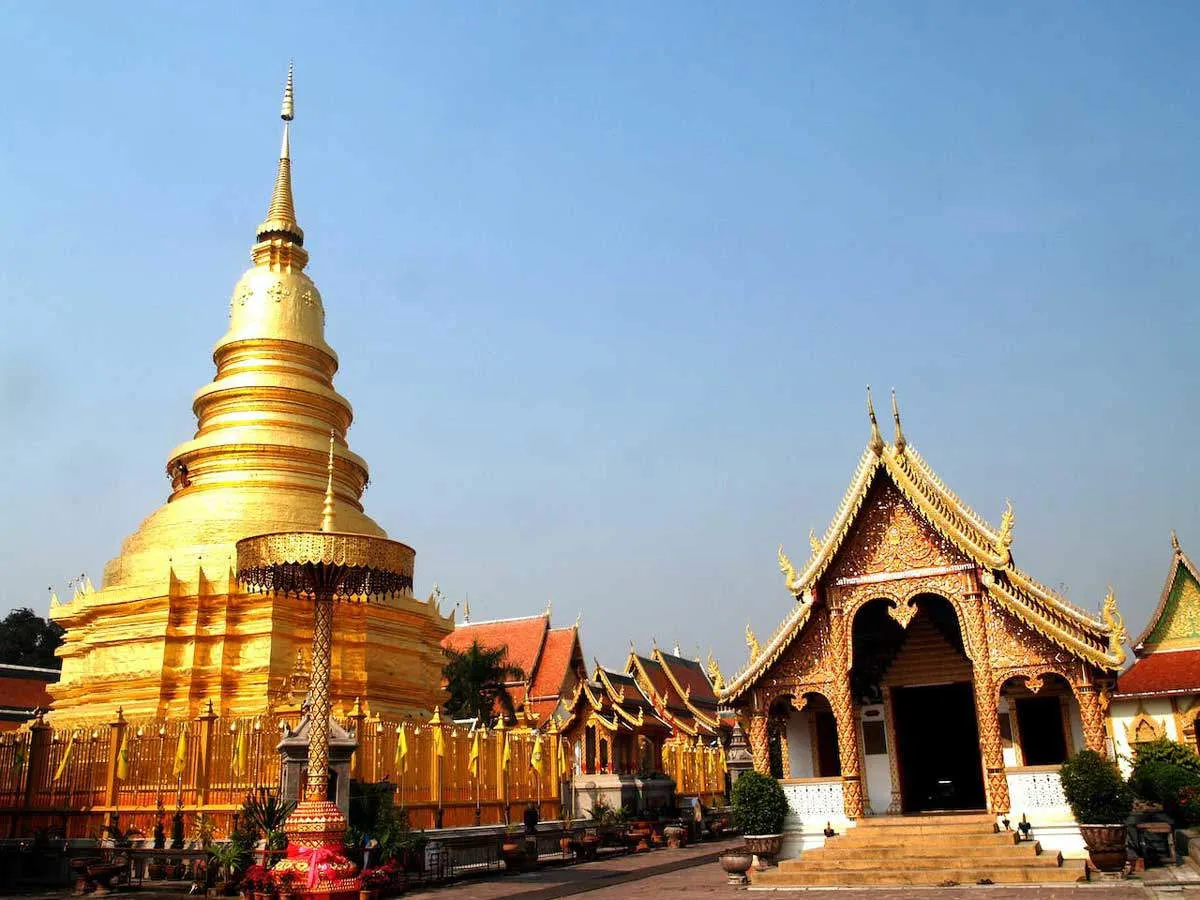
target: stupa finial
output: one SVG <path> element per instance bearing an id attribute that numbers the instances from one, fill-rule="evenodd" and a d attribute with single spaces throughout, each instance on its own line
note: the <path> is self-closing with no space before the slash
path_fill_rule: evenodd
<path id="1" fill-rule="evenodd" d="M 870 389 L 869 383 L 867 386 L 867 409 L 871 427 L 871 435 L 869 446 L 872 451 L 877 454 L 881 453 L 884 445 L 879 429 Z"/>
<path id="2" fill-rule="evenodd" d="M 303 231 L 296 220 L 292 190 L 290 164 L 290 123 L 294 118 L 293 66 L 290 63 L 280 113 L 284 126 L 276 179 L 266 219 L 258 226 L 257 237 L 259 242 L 276 238 L 303 246 Z"/>
<path id="3" fill-rule="evenodd" d="M 906 446 L 906 440 L 902 430 L 900 417 L 895 389 L 891 389 L 891 400 L 895 431 L 894 436 L 894 444 L 896 451 L 902 453 Z"/>
<path id="4" fill-rule="evenodd" d="M 335 432 L 331 429 L 329 440 L 329 448 L 327 468 L 327 485 L 324 500 L 321 529 L 324 533 L 331 533 L 334 529 L 334 507 L 333 484 L 334 462 Z"/>

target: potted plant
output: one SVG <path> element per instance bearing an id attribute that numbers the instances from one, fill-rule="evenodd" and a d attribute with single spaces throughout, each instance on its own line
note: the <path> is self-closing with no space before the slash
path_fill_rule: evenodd
<path id="1" fill-rule="evenodd" d="M 519 840 L 522 830 L 522 826 L 514 825 L 505 826 L 504 837 L 501 846 L 501 854 L 506 870 L 511 873 L 520 871 L 524 865 L 526 857 L 524 846 Z"/>
<path id="2" fill-rule="evenodd" d="M 1121 871 L 1126 862 L 1126 821 L 1132 810 L 1133 796 L 1129 787 L 1121 777 L 1115 764 L 1096 751 L 1084 750 L 1067 760 L 1061 767 L 1060 776 L 1063 792 L 1077 822 L 1093 863 L 1099 870 L 1107 872 Z"/>
<path id="3" fill-rule="evenodd" d="M 243 895 L 258 900 L 269 893 L 269 874 L 267 869 L 260 864 L 255 864 L 248 867 L 242 875 L 239 886 Z"/>
<path id="4" fill-rule="evenodd" d="M 392 881 L 391 873 L 380 866 L 365 869 L 360 875 L 360 889 L 359 896 L 360 900 L 374 900 L 383 892 L 390 888 Z"/>
<path id="5" fill-rule="evenodd" d="M 721 854 L 718 861 L 722 868 L 728 875 L 728 885 L 744 885 L 749 882 L 746 873 L 753 863 L 753 854 L 744 846 L 743 846 L 730 849 Z"/>
<path id="6" fill-rule="evenodd" d="M 748 850 L 767 863 L 779 853 L 782 843 L 783 823 L 788 811 L 788 803 L 782 788 L 774 778 L 757 772 L 745 772 L 734 785 L 731 798 L 733 825 L 742 832 Z"/>
<path id="7" fill-rule="evenodd" d="M 212 844 L 208 849 L 211 865 L 217 868 L 217 878 L 216 887 L 219 895 L 228 896 L 237 882 L 238 869 L 242 860 L 244 849 L 238 842 L 231 840 Z"/>
<path id="8" fill-rule="evenodd" d="M 279 900 L 292 900 L 298 885 L 298 879 L 294 871 L 286 870 L 274 880 L 278 886 Z"/>
<path id="9" fill-rule="evenodd" d="M 667 825 L 662 829 L 669 848 L 678 849 L 684 846 L 686 833 L 686 829 L 681 825 Z"/>

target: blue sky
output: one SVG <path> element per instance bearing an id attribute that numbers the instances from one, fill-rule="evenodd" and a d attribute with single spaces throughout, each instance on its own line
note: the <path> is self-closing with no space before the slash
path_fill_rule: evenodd
<path id="1" fill-rule="evenodd" d="M 278 96 L 288 58 L 296 58 L 297 118 L 292 138 L 297 209 L 342 365 L 336 384 L 357 410 L 350 445 L 373 466 L 366 508 L 394 536 L 416 547 L 418 592 L 438 581 L 453 602 L 469 594 L 476 619 L 536 612 L 550 600 L 563 623 L 583 612 L 585 652 L 617 665 L 631 640 L 717 653 L 727 671 L 743 662 L 746 621 L 765 637 L 789 608 L 774 559 L 780 540 L 803 559 L 809 529 L 826 527 L 868 436 L 862 388 L 898 388 L 908 437 L 957 492 L 992 522 L 1013 498 L 1018 564 L 1092 610 L 1112 582 L 1135 634 L 1154 605 L 1169 563 L 1169 529 L 1200 555 L 1197 155 L 1200 115 L 1194 54 L 1199 12 L 1191 3 L 679 3 L 643 4 L 152 4 L 133 6 L 6 4 L 0 14 L 4 128 L 0 130 L 0 414 L 4 435 L 1 605 L 46 608 L 46 590 L 85 570 L 95 579 L 135 525 L 166 497 L 165 456 L 194 430 L 190 395 L 213 376 L 210 353 L 269 196 L 279 135 Z"/>

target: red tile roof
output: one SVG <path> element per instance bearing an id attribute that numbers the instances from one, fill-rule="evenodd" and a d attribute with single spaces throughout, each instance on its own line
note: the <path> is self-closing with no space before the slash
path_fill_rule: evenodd
<path id="1" fill-rule="evenodd" d="M 1200 650 L 1186 650 L 1172 651 L 1162 650 L 1148 654 L 1134 662 L 1130 668 L 1118 676 L 1116 696 L 1139 696 L 1174 693 L 1200 693 Z"/>
<path id="2" fill-rule="evenodd" d="M 660 651 L 663 660 L 671 668 L 671 673 L 683 688 L 690 689 L 689 700 L 699 706 L 717 707 L 718 702 L 712 687 L 699 662 Z"/>
<path id="3" fill-rule="evenodd" d="M 493 649 L 505 646 L 507 663 L 520 667 L 527 678 L 533 676 L 549 626 L 549 615 L 542 614 L 532 617 L 460 624 L 441 641 L 443 648 L 464 652 L 475 640 L 484 648 Z"/>
<path id="4" fill-rule="evenodd" d="M 550 629 L 546 635 L 529 694 L 534 698 L 558 697 L 563 690 L 574 658 L 577 645 L 577 629 L 573 627 Z"/>

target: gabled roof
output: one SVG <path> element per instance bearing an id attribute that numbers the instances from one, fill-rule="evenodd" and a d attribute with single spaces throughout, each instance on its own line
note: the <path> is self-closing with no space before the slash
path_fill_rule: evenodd
<path id="1" fill-rule="evenodd" d="M 897 434 L 894 444 L 883 443 L 871 408 L 872 433 L 849 487 L 822 540 L 812 539 L 812 555 L 802 570 L 797 570 L 780 547 L 778 556 L 786 587 L 799 601 L 755 658 L 717 695 L 724 702 L 742 696 L 779 657 L 801 631 L 819 597 L 819 584 L 851 532 L 870 490 L 879 478 L 888 478 L 930 527 L 953 545 L 979 570 L 984 591 L 1002 607 L 1052 642 L 1102 669 L 1115 670 L 1125 661 L 1124 626 L 1111 591 L 1104 601 L 1100 621 L 1015 567 L 1010 550 L 1013 533 L 1013 517 L 1010 505 L 998 529 L 989 525 L 947 487 L 903 436 L 896 412 Z"/>
<path id="2" fill-rule="evenodd" d="M 550 629 L 546 634 L 540 657 L 534 671 L 529 693 L 533 699 L 558 698 L 566 686 L 572 669 L 572 663 L 577 660 L 582 662 L 582 651 L 578 633 L 578 626 Z"/>
<path id="3" fill-rule="evenodd" d="M 1200 650 L 1200 572 L 1182 549 L 1176 534 L 1171 532 L 1172 560 L 1158 603 L 1145 629 L 1134 643 L 1134 653 L 1140 656 L 1151 652 L 1160 645 L 1196 647 Z"/>
<path id="4" fill-rule="evenodd" d="M 1200 649 L 1151 651 L 1135 661 L 1130 668 L 1118 676 L 1117 688 L 1113 695 L 1113 699 L 1143 697 L 1200 694 Z"/>
<path id="5" fill-rule="evenodd" d="M 715 707 L 711 714 L 690 704 L 687 695 L 690 691 L 679 686 L 662 654 L 655 649 L 653 657 L 642 656 L 632 649 L 625 668 L 626 673 L 634 678 L 642 692 L 649 698 L 658 714 L 673 727 L 690 736 L 696 735 L 699 730 L 714 731 L 719 723 L 715 714 Z M 680 659 L 671 655 L 670 659 Z"/>
<path id="6" fill-rule="evenodd" d="M 527 680 L 533 676 L 550 624 L 550 616 L 544 613 L 529 617 L 460 623 L 441 642 L 443 648 L 463 652 L 477 641 L 482 648 L 493 649 L 502 646 L 506 647 L 506 662 L 522 669 Z"/>

